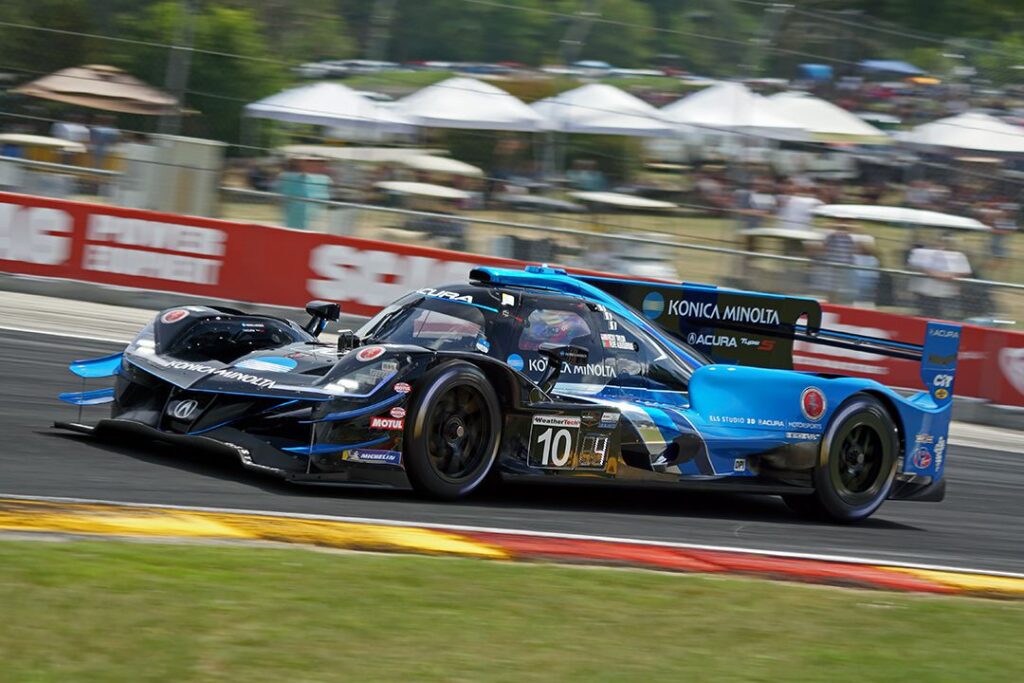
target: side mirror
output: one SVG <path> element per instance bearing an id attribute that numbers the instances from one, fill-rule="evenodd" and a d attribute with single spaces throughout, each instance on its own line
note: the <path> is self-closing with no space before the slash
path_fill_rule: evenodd
<path id="1" fill-rule="evenodd" d="M 589 353 L 587 349 L 581 346 L 544 343 L 538 349 L 538 353 L 547 359 L 547 366 L 538 384 L 545 393 L 550 393 L 560 376 L 563 363 L 570 365 L 585 365 L 589 359 Z"/>
<path id="2" fill-rule="evenodd" d="M 355 348 L 359 346 L 361 342 L 360 338 L 350 329 L 338 331 L 337 345 L 338 351 L 347 351 Z"/>
<path id="3" fill-rule="evenodd" d="M 324 329 L 328 321 L 336 321 L 340 318 L 341 310 L 340 305 L 336 303 L 317 300 L 313 300 L 306 304 L 305 310 L 311 317 L 310 321 L 303 328 L 315 337 L 319 335 Z"/>

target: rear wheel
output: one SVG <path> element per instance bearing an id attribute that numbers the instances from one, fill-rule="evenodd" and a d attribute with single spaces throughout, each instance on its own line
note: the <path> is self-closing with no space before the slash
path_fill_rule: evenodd
<path id="1" fill-rule="evenodd" d="M 439 366 L 426 374 L 420 382 L 414 395 L 406 425 L 404 460 L 410 482 L 416 490 L 438 498 L 453 499 L 466 495 L 481 485 L 486 478 L 497 457 L 501 426 L 500 411 L 495 391 L 481 371 L 469 363 L 457 361 Z"/>
<path id="2" fill-rule="evenodd" d="M 855 396 L 840 406 L 829 425 L 821 444 L 818 463 L 811 474 L 815 490 L 813 495 L 786 496 L 785 501 L 790 508 L 805 515 L 824 517 L 841 522 L 859 521 L 873 514 L 889 495 L 895 478 L 898 444 L 896 428 L 882 403 L 874 397 L 862 394 Z"/>

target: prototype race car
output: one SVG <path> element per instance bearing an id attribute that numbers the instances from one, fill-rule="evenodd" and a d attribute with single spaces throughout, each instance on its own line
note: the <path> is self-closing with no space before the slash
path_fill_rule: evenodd
<path id="1" fill-rule="evenodd" d="M 161 311 L 122 353 L 70 364 L 80 377 L 115 377 L 113 388 L 60 395 L 75 406 L 112 403 L 111 416 L 96 423 L 60 422 L 55 426 L 94 434 L 125 433 L 186 445 L 205 445 L 232 453 L 245 466 L 293 481 L 407 487 L 447 500 L 468 494 L 490 478 L 528 478 L 661 484 L 781 495 L 792 509 L 842 521 L 866 519 L 887 499 L 940 501 L 944 496 L 944 458 L 960 336 L 959 326 L 929 321 L 922 346 L 820 329 L 821 309 L 816 300 L 684 284 L 679 285 L 571 275 L 559 269 L 532 266 L 522 270 L 477 268 L 467 283 L 411 292 L 384 309 L 356 332 L 342 331 L 335 346 L 316 341 L 328 321 L 339 319 L 338 304 L 311 302 L 307 325 L 218 307 L 186 306 Z M 907 396 L 872 380 L 792 370 L 793 341 L 811 342 L 918 361 L 926 390 Z"/>

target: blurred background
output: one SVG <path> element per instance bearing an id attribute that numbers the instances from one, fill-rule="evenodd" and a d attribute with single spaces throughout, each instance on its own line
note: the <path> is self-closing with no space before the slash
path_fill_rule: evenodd
<path id="1" fill-rule="evenodd" d="M 0 9 L 0 190 L 225 219 L 653 277 L 811 294 L 835 303 L 1012 327 L 1024 316 L 1023 240 L 1017 233 L 1024 181 L 1024 23 L 1011 0 L 957 2 L 821 0 L 785 4 L 743 0 L 431 0 L 305 0 L 7 0 Z"/>

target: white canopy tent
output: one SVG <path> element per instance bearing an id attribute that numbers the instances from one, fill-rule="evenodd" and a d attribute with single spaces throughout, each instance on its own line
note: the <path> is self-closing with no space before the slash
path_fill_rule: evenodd
<path id="1" fill-rule="evenodd" d="M 1010 154 L 1024 154 L 1024 128 L 1007 123 L 987 114 L 978 112 L 969 112 L 919 125 L 907 133 L 898 136 L 901 141 L 916 146 Z"/>
<path id="2" fill-rule="evenodd" d="M 546 128 L 556 132 L 639 136 L 650 137 L 669 136 L 675 132 L 675 126 L 665 120 L 656 109 L 638 98 L 610 85 L 593 83 L 533 103 L 530 108 L 544 119 Z"/>
<path id="3" fill-rule="evenodd" d="M 990 231 L 990 227 L 973 218 L 932 211 L 902 207 L 870 205 L 850 205 L 835 204 L 819 206 L 813 211 L 815 215 L 833 219 L 862 221 L 918 227 L 963 230 Z"/>
<path id="4" fill-rule="evenodd" d="M 816 140 L 826 142 L 847 142 L 871 144 L 885 143 L 890 140 L 884 132 L 855 115 L 827 101 L 809 94 L 800 92 L 784 92 L 767 97 L 772 113 L 783 119 L 798 125 Z"/>
<path id="5" fill-rule="evenodd" d="M 786 139 L 800 139 L 806 137 L 804 127 L 777 114 L 767 99 L 753 92 L 743 84 L 730 82 L 720 82 L 705 89 L 687 96 L 662 108 L 661 113 L 664 118 L 682 127 L 690 126 L 725 133 L 741 133 Z"/>
<path id="6" fill-rule="evenodd" d="M 248 105 L 244 109 L 244 115 L 253 118 L 260 118 L 302 124 L 355 128 L 367 128 L 391 132 L 410 132 L 413 128 L 412 124 L 388 108 L 374 102 L 341 84 L 322 82 L 286 90 Z"/>
<path id="7" fill-rule="evenodd" d="M 424 88 L 403 98 L 396 103 L 395 110 L 403 117 L 422 127 L 522 131 L 538 131 L 543 120 L 530 107 L 509 93 L 488 83 L 466 77 L 454 77 Z"/>

